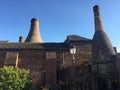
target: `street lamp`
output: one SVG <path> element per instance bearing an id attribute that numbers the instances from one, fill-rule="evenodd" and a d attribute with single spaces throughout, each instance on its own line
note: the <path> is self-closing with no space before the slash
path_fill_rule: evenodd
<path id="1" fill-rule="evenodd" d="M 76 48 L 75 45 L 72 45 L 70 48 L 70 52 L 72 55 L 72 64 L 75 64 L 75 56 L 74 56 L 76 52 Z"/>
<path id="2" fill-rule="evenodd" d="M 75 45 L 72 45 L 70 48 L 70 52 L 72 56 L 72 80 L 73 88 L 72 86 L 73 90 L 77 90 L 75 80 L 76 75 L 75 72 L 75 57 L 76 49 Z"/>

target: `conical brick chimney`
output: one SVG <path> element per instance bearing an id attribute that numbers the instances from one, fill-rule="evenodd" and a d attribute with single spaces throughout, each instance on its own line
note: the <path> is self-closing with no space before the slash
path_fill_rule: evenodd
<path id="1" fill-rule="evenodd" d="M 94 15 L 95 29 L 95 33 L 93 37 L 92 46 L 92 52 L 94 60 L 106 60 L 116 54 L 114 49 L 113 48 L 111 43 L 108 37 L 104 31 L 103 29 L 102 22 L 100 14 L 100 9 L 98 5 L 97 5 L 93 7 Z"/>
<path id="2" fill-rule="evenodd" d="M 25 41 L 25 42 L 36 43 L 42 43 L 42 39 L 40 33 L 39 24 L 39 20 L 36 18 L 32 18 L 31 20 L 31 24 L 30 31 Z"/>

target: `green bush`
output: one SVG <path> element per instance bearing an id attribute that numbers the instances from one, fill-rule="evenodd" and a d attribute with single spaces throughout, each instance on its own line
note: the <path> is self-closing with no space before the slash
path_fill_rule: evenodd
<path id="1" fill-rule="evenodd" d="M 10 66 L 5 66 L 2 68 L 0 68 L 0 90 L 30 90 L 31 78 L 30 80 L 29 70 L 21 69 L 16 67 Z"/>

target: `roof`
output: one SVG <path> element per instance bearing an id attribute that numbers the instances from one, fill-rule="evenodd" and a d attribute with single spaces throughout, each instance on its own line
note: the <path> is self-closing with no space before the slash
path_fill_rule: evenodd
<path id="1" fill-rule="evenodd" d="M 7 42 L 9 43 L 0 43 L 0 49 L 68 49 L 69 48 L 67 44 L 63 43 L 13 43 Z"/>
<path id="2" fill-rule="evenodd" d="M 91 39 L 86 38 L 76 35 L 71 35 L 67 36 L 67 39 L 65 40 L 70 41 L 91 41 Z"/>

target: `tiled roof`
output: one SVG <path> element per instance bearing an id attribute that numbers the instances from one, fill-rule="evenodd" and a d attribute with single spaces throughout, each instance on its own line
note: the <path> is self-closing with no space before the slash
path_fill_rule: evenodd
<path id="1" fill-rule="evenodd" d="M 76 35 L 71 35 L 67 36 L 67 39 L 65 40 L 74 41 L 90 41 L 91 39 L 86 38 Z"/>
<path id="2" fill-rule="evenodd" d="M 68 49 L 70 47 L 65 43 L 41 43 L 41 46 L 45 48 L 43 49 Z"/>
<path id="3" fill-rule="evenodd" d="M 69 48 L 67 44 L 63 43 L 13 43 L 10 42 L 6 43 L 0 43 L 0 49 L 65 49 Z"/>

